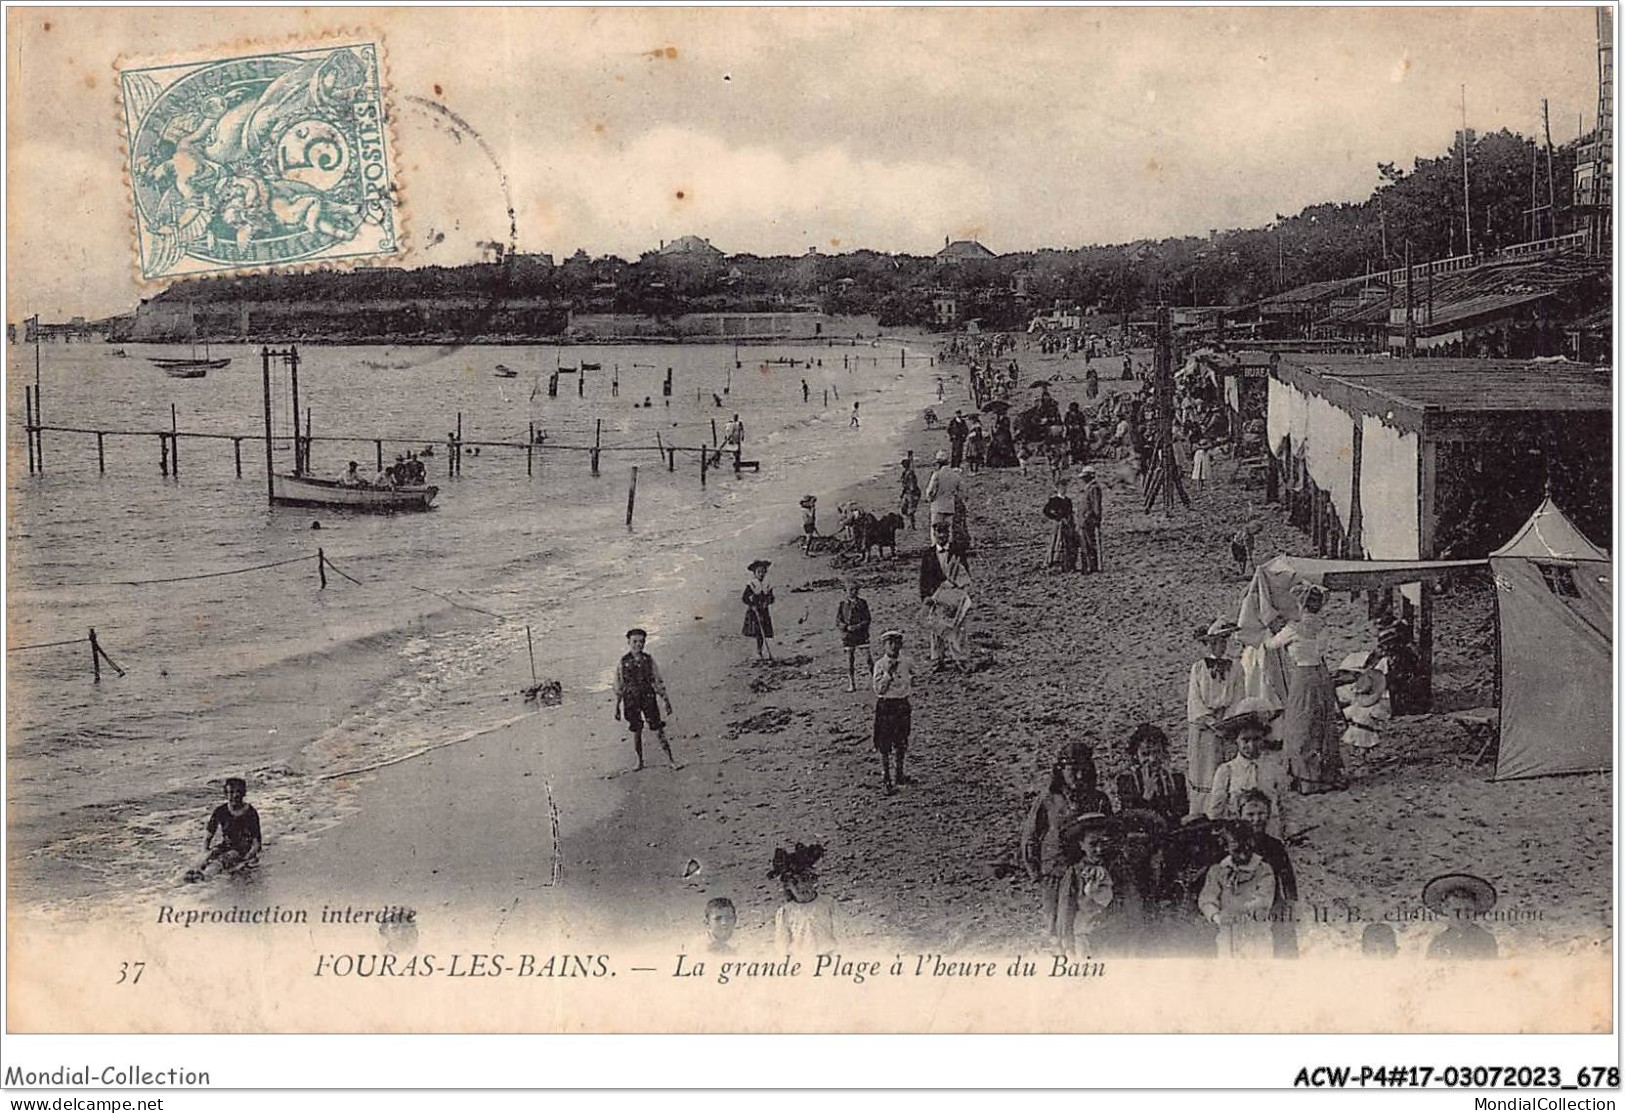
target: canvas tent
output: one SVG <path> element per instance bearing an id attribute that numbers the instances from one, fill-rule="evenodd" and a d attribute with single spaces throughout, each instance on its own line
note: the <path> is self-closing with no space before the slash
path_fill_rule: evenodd
<path id="1" fill-rule="evenodd" d="M 1548 498 L 1509 542 L 1487 558 L 1496 583 L 1500 636 L 1500 740 L 1495 780 L 1612 769 L 1612 586 L 1609 554 L 1591 544 Z M 1486 561 L 1361 561 L 1318 559 L 1281 555 L 1258 568 L 1237 614 L 1241 640 L 1257 645 L 1271 619 L 1278 615 L 1290 621 L 1299 613 L 1288 588 L 1295 579 L 1304 579 L 1334 591 L 1378 590 L 1437 578 L 1453 570 L 1484 565 Z"/>
<path id="2" fill-rule="evenodd" d="M 1612 768 L 1612 593 L 1610 556 L 1587 541 L 1548 498 L 1510 542 L 1490 555 L 1500 613 L 1502 674 L 1501 732 L 1496 780 L 1565 773 L 1605 771 Z"/>

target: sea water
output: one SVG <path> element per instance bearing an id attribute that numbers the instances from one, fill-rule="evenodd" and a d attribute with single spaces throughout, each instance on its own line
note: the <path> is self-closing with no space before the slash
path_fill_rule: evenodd
<path id="1" fill-rule="evenodd" d="M 528 625 L 538 677 L 561 682 L 567 702 L 602 690 L 629 624 L 660 633 L 692 618 L 671 613 L 670 603 L 704 567 L 709 544 L 781 521 L 785 539 L 799 534 L 801 494 L 833 491 L 894 462 L 902 424 L 936 399 L 927 345 L 884 341 L 853 346 L 302 347 L 300 407 L 312 410 L 314 434 L 364 437 L 363 442 L 315 442 L 310 471 L 335 477 L 354 459 L 365 476 L 376 470 L 374 437 L 386 438 L 385 463 L 407 448 L 433 446 L 427 480 L 442 489 L 431 513 L 371 516 L 267 506 L 263 442 L 242 442 L 242 478 L 236 478 L 231 441 L 180 440 L 179 478 L 161 476 L 158 437 L 107 437 L 104 475 L 90 434 L 46 433 L 42 475 L 28 475 L 22 426 L 24 385 L 33 383 L 33 348 L 12 347 L 9 368 L 8 645 L 84 638 L 90 627 L 126 675 L 92 683 L 89 644 L 7 654 L 10 860 L 24 903 L 64 909 L 115 900 L 172 883 L 176 865 L 199 852 L 201 823 L 227 775 L 244 775 L 283 839 L 313 838 L 335 815 L 334 776 L 457 742 L 530 712 L 518 694 L 531 683 Z M 188 354 L 170 346 L 45 345 L 40 380 L 47 425 L 157 432 L 178 429 L 255 436 L 263 430 L 261 365 L 257 347 L 213 348 L 232 363 L 200 380 L 172 380 L 146 358 Z M 745 458 L 761 460 L 760 474 L 713 471 L 702 489 L 696 454 L 682 451 L 672 473 L 656 445 L 701 446 L 737 411 L 746 426 Z M 595 479 L 586 452 L 540 451 L 528 476 L 524 448 L 484 447 L 449 477 L 446 438 L 461 414 L 463 440 L 524 443 L 533 421 L 553 445 L 606 447 Z M 272 411 L 278 437 L 290 431 L 290 382 L 275 368 Z M 601 361 L 578 394 L 575 375 L 561 374 L 556 398 L 546 392 L 554 368 Z M 624 526 L 631 466 L 639 467 L 634 529 Z M 330 570 L 325 591 L 318 584 L 316 548 L 358 584 Z M 287 559 L 296 563 L 257 572 L 211 575 Z M 834 499 L 823 499 L 823 529 L 834 529 Z M 277 447 L 275 469 L 291 471 L 291 450 Z M 849 428 L 853 402 L 862 402 L 862 429 Z M 670 367 L 674 384 L 668 407 L 660 387 Z"/>

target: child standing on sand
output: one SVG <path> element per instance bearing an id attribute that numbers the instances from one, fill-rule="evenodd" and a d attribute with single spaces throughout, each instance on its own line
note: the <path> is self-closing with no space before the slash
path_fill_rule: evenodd
<path id="1" fill-rule="evenodd" d="M 902 654 L 903 633 L 892 628 L 881 635 L 883 656 L 873 667 L 873 688 L 877 697 L 874 714 L 873 743 L 882 760 L 884 792 L 888 797 L 895 794 L 897 785 L 912 784 L 903 771 L 911 729 L 912 662 Z M 893 775 L 893 754 L 895 754 L 895 786 Z"/>
<path id="2" fill-rule="evenodd" d="M 814 867 L 824 854 L 823 846 L 796 843 L 793 850 L 776 849 L 769 878 L 780 878 L 786 901 L 776 912 L 774 921 L 776 954 L 805 956 L 831 953 L 838 944 L 833 899 L 818 892 L 818 875 Z"/>
<path id="3" fill-rule="evenodd" d="M 804 554 L 810 556 L 812 545 L 817 533 L 817 501 L 815 495 L 807 494 L 801 499 L 799 504 L 803 511 Z"/>
<path id="4" fill-rule="evenodd" d="M 635 627 L 626 631 L 629 650 L 618 662 L 615 678 L 615 718 L 620 721 L 624 709 L 626 723 L 633 736 L 638 771 L 645 767 L 642 734 L 645 721 L 654 730 L 671 767 L 675 769 L 676 765 L 666 734 L 666 725 L 660 714 L 659 702 L 664 702 L 666 715 L 672 714 L 672 706 L 662 678 L 652 656 L 644 652 L 647 636 L 645 629 Z"/>
<path id="5" fill-rule="evenodd" d="M 868 603 L 859 595 L 859 587 L 855 579 L 848 578 L 846 582 L 846 596 L 838 605 L 836 618 L 848 659 L 848 692 L 855 692 L 855 657 L 857 648 L 864 648 L 869 675 L 874 672 L 874 661 L 870 647 L 871 612 Z"/>

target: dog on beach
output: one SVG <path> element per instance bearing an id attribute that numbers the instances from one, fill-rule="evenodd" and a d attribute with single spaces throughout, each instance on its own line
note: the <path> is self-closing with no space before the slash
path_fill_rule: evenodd
<path id="1" fill-rule="evenodd" d="M 896 536 L 905 524 L 900 514 L 892 512 L 878 518 L 866 512 L 859 514 L 854 523 L 854 547 L 863 554 L 864 561 L 868 561 L 870 549 L 876 549 L 883 558 L 886 554 L 885 550 L 890 549 L 892 560 L 897 556 Z"/>

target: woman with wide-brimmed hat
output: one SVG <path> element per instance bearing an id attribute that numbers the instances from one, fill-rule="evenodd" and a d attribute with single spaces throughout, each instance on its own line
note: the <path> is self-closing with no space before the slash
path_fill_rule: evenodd
<path id="1" fill-rule="evenodd" d="M 746 609 L 742 630 L 742 635 L 754 638 L 759 659 L 774 660 L 770 643 L 775 633 L 769 608 L 774 601 L 774 592 L 767 579 L 767 574 L 772 562 L 765 559 L 758 559 L 748 564 L 748 570 L 751 574 L 744 586 L 741 597 Z"/>
<path id="2" fill-rule="evenodd" d="M 1063 745 L 1056 754 L 1047 785 L 1038 795 L 1023 824 L 1020 854 L 1030 876 L 1040 883 L 1041 911 L 1045 928 L 1052 937 L 1059 939 L 1060 927 L 1057 917 L 1057 901 L 1062 878 L 1071 862 L 1071 849 L 1065 838 L 1068 825 L 1079 816 L 1094 813 L 1110 816 L 1112 808 L 1108 797 L 1098 789 L 1098 772 L 1090 745 L 1075 742 Z"/>
<path id="3" fill-rule="evenodd" d="M 1299 615 L 1289 621 L 1279 616 L 1271 624 L 1272 635 L 1265 642 L 1266 648 L 1284 650 L 1287 689 L 1280 733 L 1289 771 L 1298 792 L 1306 795 L 1346 788 L 1340 749 L 1341 717 L 1330 677 L 1323 662 L 1325 646 L 1324 622 L 1319 614 L 1327 596 L 1323 587 L 1298 579 L 1289 589 L 1299 608 Z"/>
<path id="4" fill-rule="evenodd" d="M 1234 704 L 1228 714 L 1213 725 L 1222 738 L 1233 740 L 1237 755 L 1218 767 L 1202 813 L 1211 820 L 1239 820 L 1242 798 L 1250 790 L 1257 790 L 1270 798 L 1273 807 L 1266 831 L 1277 838 L 1284 838 L 1285 822 L 1284 809 L 1290 788 L 1290 778 L 1278 754 L 1262 749 L 1273 721 L 1279 713 L 1266 702 L 1256 697 L 1245 697 Z"/>
<path id="5" fill-rule="evenodd" d="M 1496 888 L 1485 879 L 1464 872 L 1436 876 L 1425 885 L 1422 895 L 1423 904 L 1436 915 L 1450 919 L 1450 925 L 1430 942 L 1427 952 L 1428 959 L 1451 960 L 1471 960 L 1494 959 L 1498 957 L 1498 947 L 1494 936 L 1476 921 L 1492 910 L 1497 900 Z"/>
<path id="6" fill-rule="evenodd" d="M 1191 814 L 1201 811 L 1212 788 L 1214 774 L 1227 757 L 1224 740 L 1214 727 L 1241 696 L 1241 670 L 1227 652 L 1231 637 L 1238 630 L 1235 622 L 1221 616 L 1208 625 L 1197 629 L 1196 636 L 1205 646 L 1206 654 L 1191 665 L 1187 691 L 1188 740 L 1186 781 Z"/>

